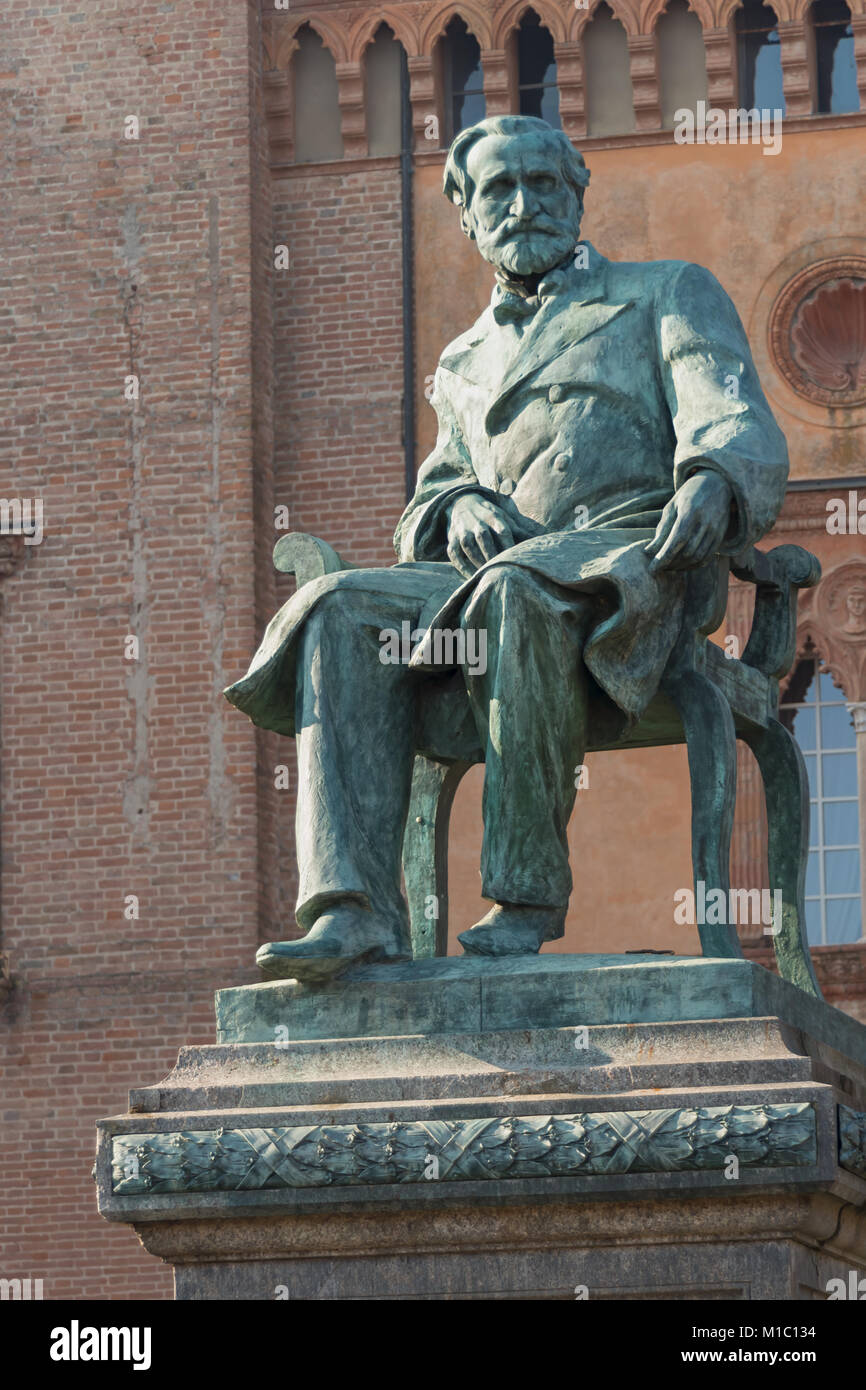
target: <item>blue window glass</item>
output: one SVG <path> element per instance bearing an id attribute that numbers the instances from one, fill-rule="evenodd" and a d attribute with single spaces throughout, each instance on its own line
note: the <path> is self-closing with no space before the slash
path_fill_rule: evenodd
<path id="1" fill-rule="evenodd" d="M 781 52 L 777 17 L 774 11 L 759 0 L 748 0 L 736 13 L 735 22 L 737 41 L 740 106 L 750 110 L 785 110 L 782 75 Z"/>
<path id="2" fill-rule="evenodd" d="M 787 699 L 780 709 L 780 719 L 792 731 L 803 751 L 810 787 L 810 844 L 805 887 L 807 930 L 810 943 L 817 945 L 854 942 L 862 939 L 861 861 L 856 736 L 843 692 L 835 686 L 829 674 L 819 672 L 819 660 L 811 658 L 800 663 L 791 677 Z"/>
<path id="3" fill-rule="evenodd" d="M 517 40 L 518 66 L 519 114 L 541 117 L 555 128 L 560 128 L 559 97 L 553 40 L 548 30 L 542 26 L 538 15 L 529 10 L 520 25 Z"/>
<path id="4" fill-rule="evenodd" d="M 480 47 L 463 20 L 455 16 L 447 26 L 444 37 L 444 62 L 445 112 L 449 128 L 446 133 L 448 143 L 462 130 L 484 119 L 486 113 Z"/>
<path id="5" fill-rule="evenodd" d="M 810 14 L 814 37 L 815 85 L 815 109 L 818 114 L 857 112 L 860 108 L 853 32 L 850 9 L 844 0 L 817 0 L 811 7 Z"/>

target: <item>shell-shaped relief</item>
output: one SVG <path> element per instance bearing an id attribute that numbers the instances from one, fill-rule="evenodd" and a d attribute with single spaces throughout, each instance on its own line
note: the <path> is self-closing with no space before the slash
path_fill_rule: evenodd
<path id="1" fill-rule="evenodd" d="M 791 329 L 792 353 L 797 364 L 821 389 L 835 393 L 862 394 L 866 386 L 866 280 L 847 279 L 827 283 L 800 305 L 793 318 Z"/>
<path id="2" fill-rule="evenodd" d="M 866 403 L 866 258 L 849 257 L 835 261 L 823 261 L 808 267 L 791 280 L 778 297 L 770 318 L 770 342 L 776 365 L 789 384 L 799 395 L 817 404 L 843 409 Z"/>

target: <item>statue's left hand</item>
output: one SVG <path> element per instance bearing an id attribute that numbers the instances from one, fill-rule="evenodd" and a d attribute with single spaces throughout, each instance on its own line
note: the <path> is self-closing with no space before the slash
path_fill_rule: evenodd
<path id="1" fill-rule="evenodd" d="M 707 470 L 693 474 L 676 492 L 665 508 L 653 539 L 646 547 L 646 554 L 651 560 L 650 571 L 687 569 L 699 566 L 717 552 L 730 526 L 732 494 L 729 485 L 720 474 Z"/>

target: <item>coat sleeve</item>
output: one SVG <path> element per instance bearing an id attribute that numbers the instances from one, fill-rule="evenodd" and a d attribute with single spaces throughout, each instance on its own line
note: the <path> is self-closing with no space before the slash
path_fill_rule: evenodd
<path id="1" fill-rule="evenodd" d="M 493 499 L 495 495 L 482 486 L 475 472 L 447 387 L 447 374 L 440 366 L 435 375 L 431 403 L 436 411 L 439 427 L 435 447 L 420 468 L 414 494 L 398 523 L 394 539 L 394 547 L 400 561 L 447 561 L 447 509 L 460 493 L 470 492 Z"/>
<path id="2" fill-rule="evenodd" d="M 789 466 L 786 441 L 773 416 L 760 385 L 743 326 L 729 297 L 709 270 L 684 263 L 668 282 L 660 297 L 657 316 L 661 370 L 676 441 L 674 460 L 674 488 L 680 487 L 695 471 L 710 469 L 720 473 L 730 485 L 736 513 L 721 552 L 733 555 L 755 542 L 772 527 L 783 502 Z"/>

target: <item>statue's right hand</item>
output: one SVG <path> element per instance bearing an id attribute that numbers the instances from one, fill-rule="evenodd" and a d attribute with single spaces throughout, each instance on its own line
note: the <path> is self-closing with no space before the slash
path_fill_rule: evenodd
<path id="1" fill-rule="evenodd" d="M 515 537 L 507 519 L 499 509 L 485 498 L 466 493 L 460 495 L 450 507 L 447 551 L 450 562 L 465 576 L 469 577 L 488 560 L 515 544 Z"/>

